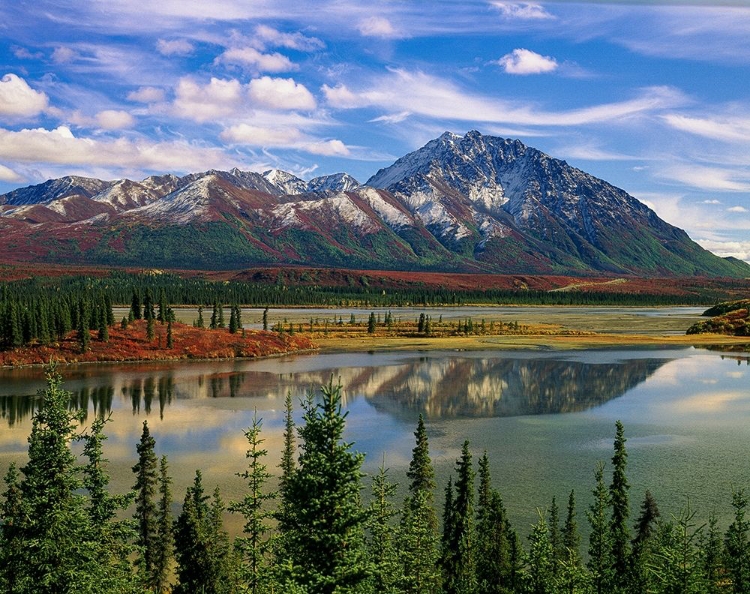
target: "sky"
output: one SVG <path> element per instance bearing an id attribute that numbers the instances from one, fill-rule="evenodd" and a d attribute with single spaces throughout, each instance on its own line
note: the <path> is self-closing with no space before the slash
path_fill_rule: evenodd
<path id="1" fill-rule="evenodd" d="M 469 130 L 519 140 L 626 190 L 715 254 L 750 260 L 750 0 L 625 2 L 517 2 L 501 0 L 318 0 L 312 3 L 295 0 L 18 0 L 0 3 L 0 193 L 65 175 L 139 180 L 151 174 L 200 172 L 210 169 L 286 170 L 304 179 L 344 171 L 361 181 L 446 131 L 463 134 Z"/>

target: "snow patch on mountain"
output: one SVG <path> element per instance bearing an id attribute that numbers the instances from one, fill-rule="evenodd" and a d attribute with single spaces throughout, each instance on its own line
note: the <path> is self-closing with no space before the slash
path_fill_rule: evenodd
<path id="1" fill-rule="evenodd" d="M 278 188 L 283 194 L 292 195 L 302 194 L 307 192 L 307 186 L 306 182 L 290 173 L 276 169 L 266 171 L 261 175 L 271 184 Z"/>
<path id="2" fill-rule="evenodd" d="M 386 223 L 391 228 L 396 230 L 407 227 L 413 226 L 413 222 L 409 216 L 396 206 L 385 200 L 378 190 L 365 186 L 361 186 L 357 192 L 358 195 L 367 202 L 370 206 Z"/>

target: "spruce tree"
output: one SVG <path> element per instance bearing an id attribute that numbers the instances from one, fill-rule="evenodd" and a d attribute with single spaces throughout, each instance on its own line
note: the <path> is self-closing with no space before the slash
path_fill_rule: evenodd
<path id="1" fill-rule="evenodd" d="M 163 324 L 169 320 L 168 312 L 168 307 L 165 290 L 162 288 L 160 292 L 159 303 L 158 321 Z"/>
<path id="2" fill-rule="evenodd" d="M 553 570 L 554 562 L 554 552 L 549 536 L 549 530 L 545 519 L 545 515 L 541 510 L 537 510 L 539 519 L 532 529 L 529 539 L 530 544 L 529 551 L 529 563 L 528 590 L 529 594 L 546 594 L 555 592 L 555 583 Z"/>
<path id="3" fill-rule="evenodd" d="M 150 288 L 147 288 L 145 294 L 143 304 L 143 317 L 147 320 L 155 320 L 154 302 Z"/>
<path id="4" fill-rule="evenodd" d="M 132 297 L 130 312 L 135 320 L 139 320 L 142 319 L 141 299 L 138 290 L 134 288 L 133 290 Z"/>
<path id="5" fill-rule="evenodd" d="M 434 494 L 435 484 L 434 471 L 429 453 L 429 444 L 423 417 L 420 413 L 415 435 L 416 444 L 412 451 L 412 457 L 407 474 L 409 481 L 409 492 L 404 504 L 400 528 L 399 543 L 400 557 L 403 563 L 401 591 L 411 593 L 433 593 L 439 591 L 441 580 L 439 565 L 440 554 L 437 530 L 437 519 L 434 508 Z"/>
<path id="6" fill-rule="evenodd" d="M 239 326 L 238 325 L 236 310 L 234 304 L 231 308 L 229 327 L 229 332 L 234 335 L 238 330 Z"/>
<path id="7" fill-rule="evenodd" d="M 3 539 L 11 535 L 18 546 L 11 558 L 11 565 L 0 570 L 6 582 L 11 575 L 17 593 L 53 594 L 97 591 L 104 571 L 115 570 L 108 564 L 112 558 L 111 550 L 106 548 L 92 522 L 92 516 L 81 491 L 85 485 L 79 477 L 79 467 L 70 445 L 78 436 L 78 427 L 82 417 L 82 412 L 71 412 L 69 407 L 71 394 L 61 388 L 61 379 L 53 364 L 47 370 L 47 388 L 40 392 L 42 403 L 33 416 L 31 433 L 28 439 L 28 462 L 21 470 L 24 479 L 6 475 L 6 483 L 14 498 L 3 506 Z M 9 535 L 8 521 L 13 525 Z"/>
<path id="8" fill-rule="evenodd" d="M 403 566 L 400 562 L 399 557 L 402 551 L 396 551 L 397 538 L 393 520 L 399 513 L 392 502 L 397 486 L 389 481 L 387 475 L 387 470 L 382 463 L 378 472 L 373 479 L 372 488 L 372 499 L 369 510 L 370 514 L 368 525 L 369 533 L 368 550 L 374 565 L 371 586 L 374 592 L 396 594 L 404 591 L 398 586 L 404 582 Z"/>
<path id="9" fill-rule="evenodd" d="M 613 468 L 612 482 L 609 489 L 610 495 L 611 515 L 610 528 L 614 586 L 620 589 L 625 589 L 629 566 L 630 544 L 630 535 L 628 523 L 629 513 L 629 485 L 625 474 L 627 459 L 623 424 L 618 420 L 616 424 L 616 434 L 614 444 L 614 452 L 612 460 Z"/>
<path id="10" fill-rule="evenodd" d="M 25 512 L 19 474 L 15 462 L 11 464 L 4 478 L 6 489 L 3 494 L 3 501 L 0 510 L 0 591 L 7 592 L 22 592 L 24 570 L 22 566 L 24 562 L 23 550 L 25 545 L 23 535 L 24 512 Z"/>
<path id="11" fill-rule="evenodd" d="M 166 592 L 169 588 L 169 577 L 171 573 L 171 564 L 173 557 L 174 538 L 173 533 L 173 525 L 171 515 L 172 494 L 171 487 L 172 480 L 168 473 L 168 461 L 166 456 L 162 456 L 160 460 L 158 487 L 159 499 L 157 513 L 157 548 L 154 561 L 153 582 L 155 592 Z"/>
<path id="12" fill-rule="evenodd" d="M 589 558 L 587 565 L 591 575 L 593 590 L 596 594 L 608 594 L 612 591 L 611 587 L 612 581 L 612 569 L 611 540 L 607 516 L 609 507 L 609 492 L 604 483 L 604 466 L 601 462 L 597 467 L 595 473 L 595 481 L 596 485 L 593 491 L 594 499 L 586 514 L 591 528 L 588 548 Z"/>
<path id="13" fill-rule="evenodd" d="M 587 575 L 582 565 L 580 553 L 580 537 L 577 526 L 576 513 L 575 493 L 572 489 L 568 499 L 567 512 L 562 533 L 563 557 L 559 564 L 558 577 L 561 593 L 570 594 L 581 592 L 587 581 Z"/>
<path id="14" fill-rule="evenodd" d="M 89 349 L 90 336 L 88 320 L 88 311 L 86 302 L 83 298 L 79 303 L 78 325 L 77 330 L 79 347 L 81 352 L 84 353 Z"/>
<path id="15" fill-rule="evenodd" d="M 171 350 L 174 346 L 173 337 L 172 325 L 172 321 L 170 319 L 167 323 L 167 335 L 166 348 Z"/>
<path id="16" fill-rule="evenodd" d="M 108 490 L 109 476 L 105 470 L 106 461 L 103 457 L 102 442 L 107 439 L 102 429 L 109 418 L 97 418 L 92 424 L 89 433 L 83 436 L 84 442 L 83 455 L 89 460 L 83 469 L 83 484 L 88 492 L 88 509 L 90 524 L 89 534 L 98 544 L 99 554 L 96 579 L 101 590 L 108 592 L 119 592 L 136 591 L 138 585 L 130 566 L 129 557 L 133 550 L 132 541 L 136 533 L 129 522 L 116 520 L 116 514 L 129 506 L 135 496 L 133 492 L 120 496 L 112 496 Z"/>
<path id="17" fill-rule="evenodd" d="M 487 594 L 506 592 L 510 584 L 510 546 L 511 530 L 500 492 L 491 487 L 491 477 L 489 467 L 489 461 L 486 451 L 479 462 L 479 487 L 477 511 L 477 524 L 476 528 L 477 540 L 476 564 L 477 574 L 477 583 L 479 591 Z"/>
<path id="18" fill-rule="evenodd" d="M 262 446 L 264 441 L 260 436 L 263 421 L 257 418 L 257 410 L 250 427 L 244 432 L 249 446 L 246 455 L 248 462 L 248 469 L 236 475 L 245 480 L 247 487 L 247 491 L 242 501 L 230 503 L 229 510 L 234 513 L 240 513 L 244 518 L 243 536 L 237 539 L 235 545 L 241 553 L 241 577 L 249 593 L 258 594 L 265 591 L 270 579 L 267 555 L 270 548 L 269 536 L 270 528 L 267 522 L 273 515 L 267 506 L 277 495 L 268 491 L 267 486 L 271 475 L 263 461 L 268 452 Z"/>
<path id="19" fill-rule="evenodd" d="M 444 576 L 445 591 L 451 594 L 468 594 L 476 591 L 475 552 L 474 507 L 474 471 L 472 465 L 472 457 L 469 447 L 469 442 L 465 441 L 462 448 L 461 457 L 457 460 L 455 469 L 457 477 L 453 505 L 452 532 L 449 536 L 448 545 L 453 552 L 452 558 L 445 565 L 446 572 Z"/>
<path id="20" fill-rule="evenodd" d="M 724 562 L 731 584 L 731 593 L 736 594 L 750 592 L 750 523 L 745 516 L 748 504 L 748 500 L 743 490 L 733 491 L 732 498 L 732 506 L 734 510 L 734 518 L 726 532 L 724 544 L 725 548 L 725 558 Z"/>
<path id="21" fill-rule="evenodd" d="M 564 558 L 564 553 L 560 531 L 559 510 L 555 496 L 553 496 L 549 512 L 548 530 L 549 532 L 549 541 L 552 548 L 552 560 L 553 558 L 552 569 L 553 575 L 556 576 L 559 564 Z"/>
<path id="22" fill-rule="evenodd" d="M 212 316 L 211 316 L 209 328 L 213 330 L 219 328 L 219 306 L 217 301 L 215 300 L 213 305 Z"/>
<path id="23" fill-rule="evenodd" d="M 300 452 L 297 468 L 288 480 L 285 505 L 295 511 L 282 535 L 283 552 L 281 556 L 287 563 L 287 577 L 313 592 L 330 593 L 337 591 L 355 591 L 370 575 L 370 565 L 365 557 L 364 538 L 364 527 L 367 515 L 361 504 L 360 497 L 363 455 L 351 451 L 352 444 L 342 441 L 347 413 L 342 413 L 341 396 L 341 385 L 334 385 L 332 381 L 322 388 L 322 400 L 317 404 L 310 394 L 304 405 L 304 424 L 299 428 Z"/>
<path id="24" fill-rule="evenodd" d="M 723 561 L 723 552 L 721 534 L 718 528 L 718 522 L 715 514 L 711 512 L 707 524 L 707 530 L 701 534 L 699 546 L 703 578 L 706 589 L 706 594 L 718 594 L 723 591 L 724 572 Z"/>
<path id="25" fill-rule="evenodd" d="M 269 309 L 270 308 L 266 307 L 263 311 L 262 321 L 263 323 L 263 329 L 264 331 L 268 331 L 269 327 L 268 320 L 268 315 Z"/>
<path id="26" fill-rule="evenodd" d="M 651 577 L 652 558 L 655 553 L 655 535 L 656 523 L 660 515 L 657 504 L 650 491 L 647 489 L 641 507 L 641 512 L 636 522 L 636 535 L 631 544 L 631 554 L 629 576 L 630 591 L 641 591 L 645 592 L 652 588 Z"/>
<path id="27" fill-rule="evenodd" d="M 212 499 L 204 493 L 201 471 L 197 471 L 193 485 L 187 489 L 182 510 L 176 521 L 174 531 L 175 542 L 176 574 L 179 582 L 173 589 L 173 594 L 193 594 L 197 593 L 214 594 L 231 592 L 234 579 L 231 569 L 231 559 L 228 539 L 221 520 L 223 509 L 223 504 L 217 488 Z"/>
<path id="28" fill-rule="evenodd" d="M 148 341 L 151 342 L 154 340 L 155 334 L 155 322 L 153 317 L 149 317 L 147 320 L 146 336 Z"/>
<path id="29" fill-rule="evenodd" d="M 205 324 L 203 316 L 203 307 L 199 305 L 198 310 L 198 319 L 197 317 L 196 327 L 200 328 L 204 328 Z"/>
<path id="30" fill-rule="evenodd" d="M 158 483 L 158 477 L 157 458 L 155 452 L 155 441 L 150 433 L 147 421 L 144 420 L 142 434 L 139 442 L 136 447 L 138 462 L 131 468 L 137 478 L 134 486 L 136 509 L 134 515 L 137 526 L 137 536 L 138 554 L 136 560 L 136 565 L 144 585 L 149 588 L 154 588 L 157 578 L 156 564 L 159 553 L 158 522 L 158 512 L 156 498 Z"/>

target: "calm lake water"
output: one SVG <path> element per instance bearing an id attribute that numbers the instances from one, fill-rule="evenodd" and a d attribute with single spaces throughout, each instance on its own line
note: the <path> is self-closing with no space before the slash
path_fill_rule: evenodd
<path id="1" fill-rule="evenodd" d="M 502 493 L 514 524 L 524 533 L 535 520 L 535 508 L 548 506 L 553 494 L 563 508 L 570 490 L 575 488 L 579 502 L 579 524 L 585 524 L 583 509 L 589 502 L 596 462 L 611 459 L 615 420 L 622 419 L 626 430 L 633 516 L 647 487 L 652 491 L 664 513 L 675 512 L 688 501 L 705 518 L 712 510 L 729 523 L 731 488 L 750 487 L 750 369 L 748 357 L 690 349 L 620 349 L 569 351 L 416 352 L 302 355 L 256 361 L 240 361 L 76 366 L 63 368 L 64 384 L 90 416 L 111 414 L 104 454 L 110 459 L 114 490 L 123 490 L 133 484 L 132 465 L 144 418 L 157 441 L 157 454 L 168 454 L 179 501 L 196 468 L 203 469 L 206 486 L 220 485 L 226 500 L 239 499 L 244 485 L 234 474 L 244 469 L 246 442 L 242 431 L 250 425 L 255 409 L 261 418 L 271 467 L 278 464 L 282 440 L 284 396 L 291 391 L 295 402 L 333 378 L 343 384 L 348 412 L 347 436 L 367 457 L 364 471 L 374 473 L 384 458 L 394 480 L 403 482 L 413 446 L 413 433 L 419 413 L 426 416 L 432 454 L 440 482 L 438 501 L 465 438 L 477 457 L 488 450 L 494 479 Z M 24 462 L 36 391 L 45 385 L 41 368 L 0 371 L 0 470 L 3 474 L 12 460 Z"/>

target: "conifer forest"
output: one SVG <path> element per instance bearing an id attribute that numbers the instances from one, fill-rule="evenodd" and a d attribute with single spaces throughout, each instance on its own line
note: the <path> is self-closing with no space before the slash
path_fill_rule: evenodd
<path id="1" fill-rule="evenodd" d="M 288 395 L 280 467 L 268 468 L 262 420 L 256 415 L 245 433 L 244 495 L 238 501 L 225 501 L 220 491 L 204 483 L 200 468 L 184 494 L 173 493 L 168 458 L 156 456 L 156 440 L 146 420 L 133 453 L 132 487 L 127 493 L 111 493 L 106 455 L 107 416 L 84 426 L 82 413 L 69 405 L 70 397 L 54 364 L 50 366 L 28 440 L 28 459 L 22 467 L 11 465 L 5 476 L 0 514 L 0 591 L 18 593 L 304 593 L 597 593 L 750 593 L 750 520 L 746 518 L 748 498 L 741 488 L 730 493 L 726 505 L 733 508 L 733 522 L 723 530 L 712 516 L 704 525 L 687 504 L 678 515 L 665 518 L 649 490 L 641 502 L 630 501 L 625 428 L 617 421 L 611 458 L 592 469 L 591 504 L 579 510 L 574 490 L 552 499 L 546 509 L 537 511 L 536 520 L 526 538 L 508 520 L 501 492 L 494 486 L 487 451 L 478 456 L 465 441 L 444 492 L 438 494 L 426 427 L 420 416 L 402 498 L 384 465 L 371 477 L 361 472 L 364 456 L 343 438 L 348 416 L 342 405 L 342 386 L 331 382 L 296 405 Z M 242 516 L 242 533 L 232 540 L 222 522 L 226 512 Z M 302 406 L 302 422 L 294 422 L 293 409 Z"/>

